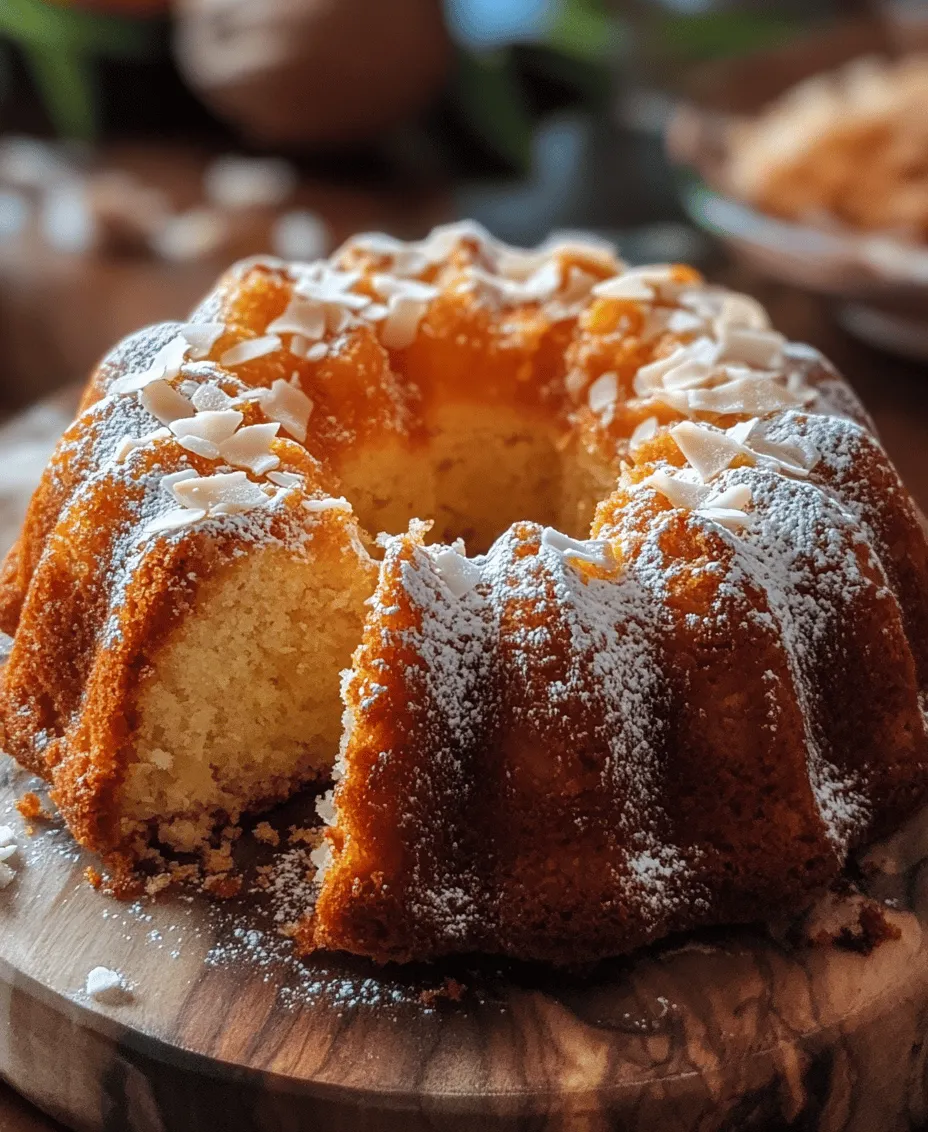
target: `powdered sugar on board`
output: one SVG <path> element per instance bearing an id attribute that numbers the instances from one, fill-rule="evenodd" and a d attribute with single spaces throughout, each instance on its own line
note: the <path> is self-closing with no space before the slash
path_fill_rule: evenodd
<path id="1" fill-rule="evenodd" d="M 299 956 L 287 928 L 310 909 L 315 896 L 310 859 L 315 798 L 311 791 L 267 815 L 281 836 L 278 848 L 263 844 L 247 833 L 239 840 L 239 863 L 245 883 L 241 897 L 221 902 L 190 887 L 175 886 L 157 895 L 119 901 L 91 887 L 83 873 L 88 866 L 99 867 L 99 859 L 80 850 L 58 816 L 36 823 L 30 837 L 13 802 L 27 790 L 36 790 L 49 810 L 45 786 L 0 754 L 0 827 L 11 829 L 17 843 L 22 878 L 0 895 L 0 926 L 7 942 L 26 928 L 37 940 L 23 943 L 31 956 L 48 955 L 61 981 L 51 987 L 85 1006 L 119 1010 L 120 1020 L 131 1026 L 137 1013 L 156 1009 L 211 972 L 224 979 L 255 980 L 272 988 L 277 1008 L 286 1012 L 317 1008 L 341 1014 L 359 1010 L 412 1009 L 430 1012 L 438 1007 L 422 1000 L 423 992 L 441 989 L 444 971 L 385 972 L 335 955 Z M 66 926 L 58 933 L 65 947 L 46 937 L 50 915 L 58 925 L 80 924 L 79 938 L 70 939 Z M 94 968 L 102 968 L 88 990 L 87 977 Z M 2 937 L 0 953 L 8 958 Z M 113 982 L 112 999 L 105 988 Z"/>

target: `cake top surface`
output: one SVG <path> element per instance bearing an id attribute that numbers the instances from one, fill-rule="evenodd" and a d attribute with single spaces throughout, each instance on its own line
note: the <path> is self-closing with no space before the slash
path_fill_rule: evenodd
<path id="1" fill-rule="evenodd" d="M 238 264 L 186 324 L 163 324 L 127 339 L 102 363 L 85 396 L 83 414 L 59 447 L 49 474 L 63 483 L 79 463 L 85 481 L 67 504 L 76 521 L 90 497 L 112 492 L 123 511 L 109 553 L 117 574 L 107 639 L 118 636 L 125 594 L 155 540 L 175 543 L 190 536 L 222 533 L 241 544 L 274 541 L 290 546 L 311 536 L 313 522 L 358 523 L 333 471 L 333 461 L 371 430 L 414 437 L 421 405 L 429 399 L 416 353 L 440 338 L 479 332 L 486 368 L 532 364 L 506 395 L 544 401 L 565 432 L 633 463 L 666 424 L 689 466 L 684 471 L 655 469 L 651 483 L 670 500 L 736 532 L 750 497 L 709 487 L 731 462 L 762 465 L 794 477 L 803 475 L 812 453 L 788 440 L 778 445 L 765 436 L 765 417 L 791 410 L 864 417 L 816 351 L 784 341 L 755 300 L 705 284 L 694 270 L 671 264 L 629 269 L 606 244 L 580 236 L 554 236 L 532 251 L 508 247 L 470 221 L 438 228 L 423 240 L 408 243 L 380 234 L 357 235 L 327 260 L 303 264 L 261 258 Z M 552 530 L 545 544 L 576 558 L 588 553 Z M 559 352 L 555 379 L 537 367 L 549 339 Z"/>

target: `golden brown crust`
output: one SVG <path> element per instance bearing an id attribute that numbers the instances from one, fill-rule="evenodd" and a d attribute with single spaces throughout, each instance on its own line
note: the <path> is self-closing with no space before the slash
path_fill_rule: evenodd
<path id="1" fill-rule="evenodd" d="M 621 482 L 599 505 L 589 545 L 527 520 L 513 524 L 476 563 L 467 559 L 452 587 L 420 528 L 388 540 L 377 590 L 344 694 L 352 721 L 328 839 L 332 856 L 314 916 L 297 930 L 301 946 L 344 948 L 385 962 L 477 949 L 566 963 L 598 959 L 698 925 L 751 920 L 797 905 L 837 874 L 850 850 L 899 823 L 928 794 L 928 743 L 920 700 L 928 689 L 928 544 L 917 513 L 855 398 L 822 358 L 802 348 L 778 345 L 748 307 L 748 350 L 768 350 L 773 370 L 744 363 L 723 376 L 732 388 L 755 376 L 774 406 L 741 411 L 722 387 L 688 404 L 685 381 L 657 397 L 640 376 L 682 349 L 689 363 L 725 312 L 725 301 L 687 268 L 660 269 L 672 295 L 648 303 L 591 291 L 617 267 L 601 250 L 563 249 L 505 274 L 501 249 L 467 231 L 405 271 L 383 240 L 348 246 L 319 278 L 273 261 L 235 267 L 193 317 L 223 325 L 201 357 L 166 378 L 170 394 L 216 387 L 234 400 L 245 427 L 270 421 L 262 391 L 296 388 L 312 403 L 304 441 L 274 438 L 270 450 L 301 483 L 249 520 L 185 525 L 167 537 L 144 533 L 165 508 L 162 477 L 182 469 L 209 478 L 217 460 L 182 448 L 173 436 L 150 436 L 127 456 L 119 440 L 151 433 L 157 421 L 121 379 L 147 368 L 184 328 L 170 323 L 127 339 L 100 366 L 31 503 L 21 537 L 0 574 L 0 628 L 15 635 L 0 703 L 10 753 L 53 783 L 54 797 L 78 840 L 106 854 L 125 888 L 150 833 L 123 825 L 119 799 L 137 736 L 139 693 L 158 651 L 195 611 L 202 586 L 235 557 L 272 544 L 306 554 L 307 504 L 340 494 L 359 455 L 390 451 L 407 470 L 425 462 L 448 407 L 532 421 L 552 462 L 587 462 L 596 484 Z M 769 451 L 813 453 L 805 467 L 744 450 L 719 473 L 751 499 L 751 516 L 722 503 L 716 515 L 674 502 L 651 477 L 693 470 L 666 425 L 702 423 L 712 440 L 756 415 Z M 228 361 L 230 349 L 273 334 L 274 323 L 320 287 L 350 293 L 347 307 L 321 299 L 320 350 L 289 328 L 255 357 Z M 357 549 L 369 536 L 339 510 L 311 535 Z M 579 486 L 576 514 L 591 514 L 590 487 Z M 287 794 L 294 781 L 268 781 L 267 800 Z M 561 282 L 539 299 L 549 266 Z"/>

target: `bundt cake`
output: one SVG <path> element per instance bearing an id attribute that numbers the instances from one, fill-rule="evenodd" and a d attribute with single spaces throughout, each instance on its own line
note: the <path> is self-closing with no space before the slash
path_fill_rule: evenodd
<path id="1" fill-rule="evenodd" d="M 0 695 L 6 750 L 45 779 L 77 840 L 125 872 L 162 853 L 202 851 L 217 828 L 316 782 L 327 832 L 315 856 L 321 888 L 297 931 L 302 947 L 343 949 L 386 962 L 478 951 L 570 963 L 621 953 L 677 930 L 770 918 L 802 904 L 840 872 L 850 851 L 892 829 L 927 798 L 928 544 L 920 517 L 849 388 L 815 350 L 784 341 L 755 300 L 708 285 L 686 266 L 624 267 L 608 247 L 565 237 L 528 252 L 503 246 L 474 224 L 456 224 L 409 245 L 382 235 L 357 236 L 325 263 L 250 260 L 234 267 L 185 325 L 160 325 L 125 340 L 100 365 L 42 480 L 0 579 L 0 628 L 13 637 Z"/>

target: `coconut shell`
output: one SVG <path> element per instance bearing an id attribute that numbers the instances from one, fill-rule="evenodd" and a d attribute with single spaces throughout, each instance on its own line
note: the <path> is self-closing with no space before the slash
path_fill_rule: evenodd
<path id="1" fill-rule="evenodd" d="M 438 0 L 250 0 L 178 0 L 175 45 L 179 67 L 190 85 L 211 109 L 253 141 L 269 145 L 341 145 L 367 139 L 413 115 L 432 99 L 446 81 L 451 61 L 451 45 Z"/>

